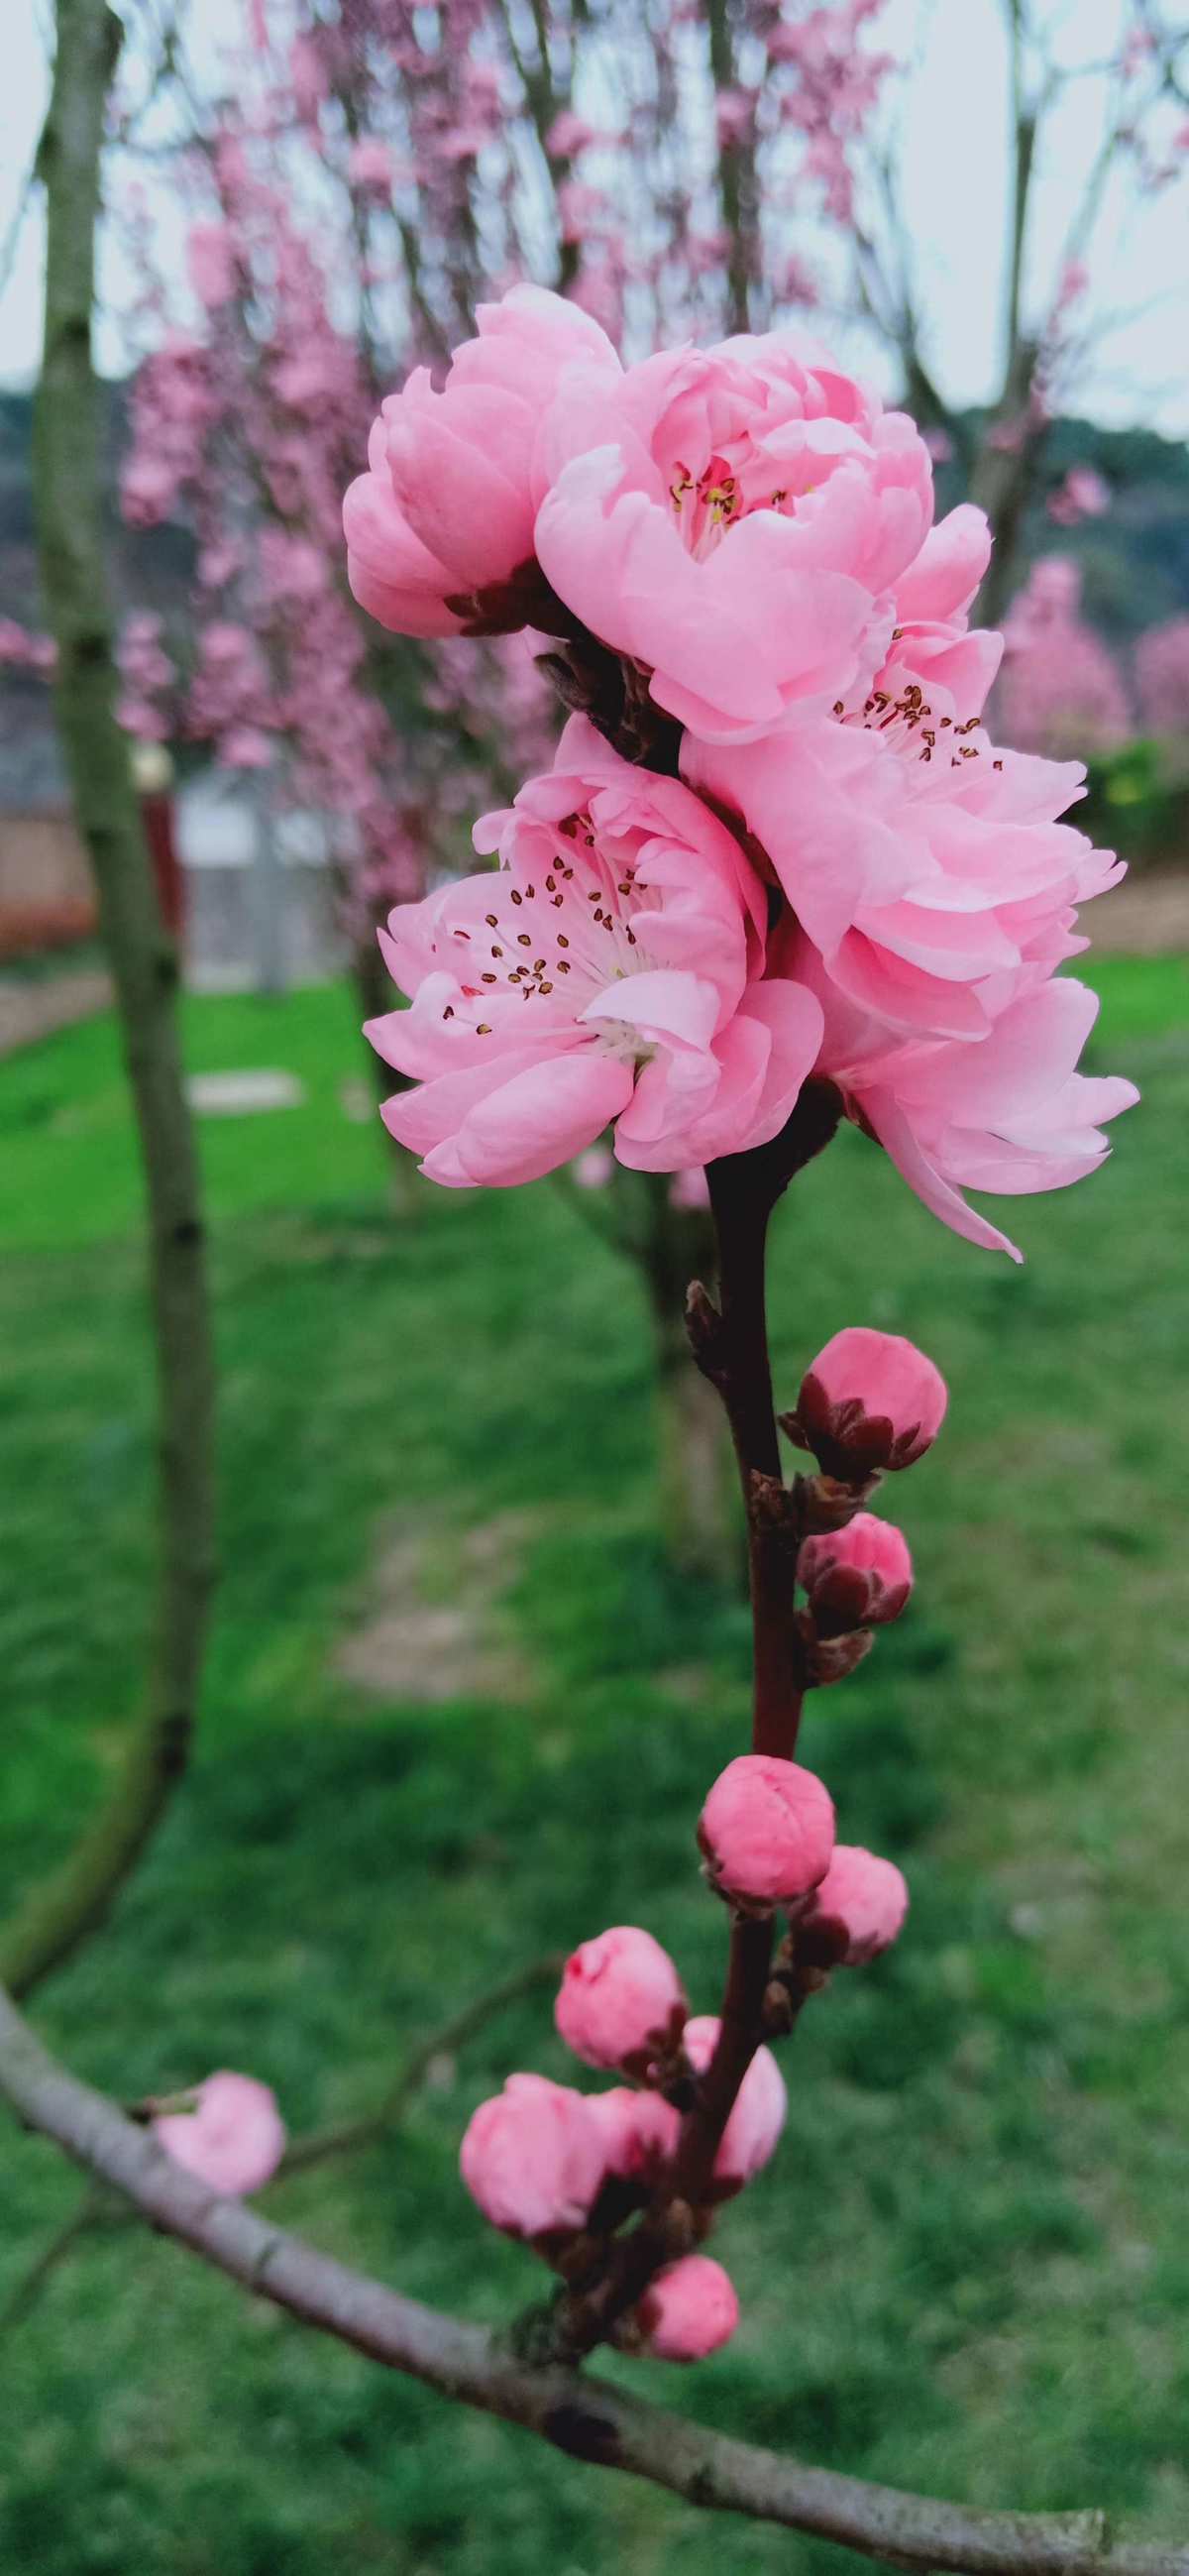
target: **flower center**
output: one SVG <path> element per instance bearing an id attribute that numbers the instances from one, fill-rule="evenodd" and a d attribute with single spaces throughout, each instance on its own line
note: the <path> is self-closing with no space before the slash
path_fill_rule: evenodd
<path id="1" fill-rule="evenodd" d="M 862 704 L 849 708 L 841 698 L 833 704 L 832 713 L 841 723 L 877 732 L 898 751 L 926 766 L 934 762 L 957 769 L 981 756 L 987 739 L 981 718 L 974 714 L 959 724 L 951 713 L 937 714 L 918 683 L 892 662 Z M 898 631 L 892 635 L 893 647 L 898 639 Z M 1002 769 L 1001 760 L 992 765 Z"/>
<path id="2" fill-rule="evenodd" d="M 443 1017 L 463 1019 L 480 1035 L 491 1034 L 493 1005 L 504 1019 L 513 1003 L 537 1005 L 526 1035 L 544 1014 L 556 1021 L 573 1021 L 597 992 L 650 964 L 640 926 L 658 899 L 636 883 L 636 861 L 642 834 L 596 837 L 588 811 L 580 811 L 549 827 L 555 847 L 539 866 L 518 858 L 483 883 L 487 906 L 477 926 L 473 914 L 452 923 L 447 913 L 439 940 L 442 961 L 459 980 L 457 998 L 444 1009 Z M 615 1052 L 641 1053 L 640 1035 L 622 1024 L 604 1023 L 598 1035 Z"/>
<path id="3" fill-rule="evenodd" d="M 676 459 L 669 491 L 683 541 L 694 560 L 703 561 L 717 546 L 729 528 L 758 507 L 779 509 L 788 497 L 786 489 L 776 489 L 754 498 L 744 494 L 739 476 L 722 453 L 715 453 L 697 478 L 683 461 Z"/>

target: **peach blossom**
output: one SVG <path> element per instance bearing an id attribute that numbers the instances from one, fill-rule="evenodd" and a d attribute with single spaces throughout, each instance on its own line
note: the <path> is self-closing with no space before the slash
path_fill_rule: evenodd
<path id="1" fill-rule="evenodd" d="M 722 2197 L 738 2192 L 771 2159 L 783 2128 L 787 2106 L 786 2088 L 773 2052 L 764 2045 L 756 2049 L 745 2074 L 720 2142 L 712 2171 Z M 684 2045 L 696 2073 L 705 2073 L 715 2052 L 721 2026 L 717 2016 L 697 2016 L 686 2025 Z"/>
<path id="2" fill-rule="evenodd" d="M 733 836 L 686 787 L 623 761 L 582 717 L 566 726 L 554 770 L 525 784 L 510 812 L 484 818 L 474 834 L 480 851 L 500 850 L 500 870 L 451 883 L 426 901 L 396 908 L 380 941 L 396 983 L 412 998 L 412 1008 L 369 1023 L 367 1034 L 385 1060 L 420 1083 L 384 1105 L 389 1130 L 422 1157 L 426 1175 L 449 1186 L 506 1185 L 537 1178 L 585 1150 L 614 1122 L 617 1159 L 636 1169 L 675 1171 L 766 1141 L 784 1125 L 822 1040 L 821 1007 L 806 991 L 760 977 L 765 919 L 763 892 Z"/>
<path id="3" fill-rule="evenodd" d="M 620 364 L 603 332 L 576 304 L 527 284 L 477 311 L 478 335 L 455 350 L 442 390 L 435 390 L 427 368 L 415 368 L 401 392 L 387 398 L 370 434 L 367 471 L 350 486 L 344 505 L 349 581 L 359 604 L 396 632 L 424 637 L 511 630 L 524 624 L 529 607 L 511 585 L 513 575 L 532 571 L 534 518 L 543 490 L 534 464 L 542 410 L 576 361 L 597 378 L 618 376 Z"/>
<path id="4" fill-rule="evenodd" d="M 949 1403 L 945 1381 L 935 1366 L 908 1338 L 854 1325 L 838 1331 L 815 1357 L 801 1384 L 796 1417 L 804 1441 L 828 1473 L 853 1484 L 877 1469 L 902 1470 L 918 1460 L 934 1442 Z"/>
<path id="5" fill-rule="evenodd" d="M 738 2301 L 728 2275 L 712 2257 L 693 2253 L 664 2268 L 654 2278 L 634 2314 L 644 2337 L 644 2350 L 653 2357 L 686 2364 L 706 2357 L 730 2339 L 738 2323 Z"/>
<path id="6" fill-rule="evenodd" d="M 834 1839 L 834 1806 L 822 1782 L 804 1767 L 775 1755 L 745 1754 L 730 1762 L 710 1790 L 699 1820 L 698 1835 L 714 1884 L 723 1896 L 749 1910 L 769 1911 L 779 1904 L 798 1904 L 825 1873 Z"/>
<path id="7" fill-rule="evenodd" d="M 899 1529 L 869 1513 L 860 1512 L 840 1531 L 810 1536 L 801 1545 L 797 1576 L 806 1591 L 819 1635 L 828 1636 L 863 1626 L 890 1623 L 902 1613 L 912 1589 L 912 1563 L 907 1543 Z"/>
<path id="8" fill-rule="evenodd" d="M 860 1847 L 836 1845 L 829 1868 L 814 1895 L 806 1923 L 839 1923 L 848 1937 L 842 1965 L 866 1964 L 897 1939 L 908 1909 L 908 1889 L 902 1874 L 892 1863 Z"/>
<path id="9" fill-rule="evenodd" d="M 687 2003 L 679 1975 L 667 1953 L 647 1931 L 635 1926 L 615 1926 L 581 1945 L 567 1960 L 555 2007 L 555 2021 L 560 2036 L 585 2063 L 610 2070 L 646 2061 L 674 2046 L 686 2017 Z"/>
<path id="10" fill-rule="evenodd" d="M 482 2103 L 471 2117 L 460 2147 L 462 2179 L 484 2215 L 501 2231 L 527 2240 L 581 2228 L 600 2187 L 605 2167 L 603 2132 L 584 2096 L 528 2072 L 509 2076 L 501 2094 Z"/>
<path id="11" fill-rule="evenodd" d="M 230 2070 L 218 2070 L 196 2087 L 194 2110 L 159 2114 L 150 2124 L 158 2142 L 176 2163 L 220 2193 L 237 2197 L 257 2191 L 272 2177 L 284 2153 L 286 2134 L 272 2090 L 256 2079 Z"/>

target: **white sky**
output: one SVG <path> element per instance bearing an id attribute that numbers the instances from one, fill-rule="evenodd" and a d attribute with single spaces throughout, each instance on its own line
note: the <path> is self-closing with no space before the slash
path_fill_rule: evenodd
<path id="1" fill-rule="evenodd" d="M 959 404 L 987 399 L 994 387 L 1006 220 L 1005 184 L 1008 108 L 1000 0 L 887 0 L 878 36 L 896 56 L 911 59 L 898 154 L 901 192 L 914 237 L 931 360 L 948 397 Z M 1110 332 L 1076 391 L 1076 407 L 1110 424 L 1140 421 L 1175 436 L 1189 435 L 1189 187 L 1185 183 L 1143 200 L 1126 176 L 1114 184 L 1094 261 L 1090 308 L 1097 317 L 1130 316 Z M 22 197 L 46 98 L 46 31 L 53 0 L 1 0 L 4 78 L 0 87 L 0 251 Z M 1103 84 L 1091 77 L 1070 90 L 1036 187 L 1030 266 L 1036 290 L 1047 298 L 1058 270 L 1073 188 L 1092 156 L 1103 107 Z M 28 203 L 0 304 L 0 381 L 30 381 L 38 358 L 43 227 L 37 190 Z M 1095 60 L 1110 54 L 1125 0 L 1043 0 L 1071 60 Z M 115 314 L 129 291 L 117 252 L 109 247 L 103 283 L 113 312 L 100 326 L 97 353 L 105 370 L 119 371 L 128 356 Z M 204 34 L 213 34 L 233 0 L 195 0 Z"/>

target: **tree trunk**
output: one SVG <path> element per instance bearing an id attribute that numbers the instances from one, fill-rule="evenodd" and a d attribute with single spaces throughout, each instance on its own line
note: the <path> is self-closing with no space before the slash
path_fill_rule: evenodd
<path id="1" fill-rule="evenodd" d="M 660 1521 L 667 1556 L 683 1572 L 727 1583 L 742 1582 L 745 1572 L 734 1502 L 734 1472 L 721 1403 L 693 1361 L 685 1325 L 686 1296 L 691 1280 L 714 1278 L 718 1253 L 710 1209 L 674 1206 L 672 1176 L 664 1174 L 622 1175 L 633 1248 L 643 1269 L 653 1329 Z"/>
<path id="2" fill-rule="evenodd" d="M 745 1568 L 734 1500 L 730 1449 L 717 1392 L 692 1364 L 682 1307 L 651 1295 L 656 1363 L 655 1411 L 657 1424 L 659 1521 L 667 1557 L 684 1573 L 730 1583 L 741 1581 Z"/>
<path id="3" fill-rule="evenodd" d="M 55 79 L 38 161 L 47 197 L 44 361 L 34 411 L 34 500 L 44 601 L 58 650 L 55 704 L 78 827 L 92 860 L 145 1176 L 149 1224 L 149 1283 L 156 1357 L 159 1566 L 145 1702 L 106 1802 L 64 1866 L 0 1935 L 0 1975 L 25 1993 L 95 1925 L 139 1855 L 185 1770 L 198 1693 L 214 1569 L 213 1360 L 199 1171 L 177 1037 L 177 950 L 163 923 L 132 776 L 129 743 L 115 719 L 117 683 L 103 541 L 101 430 L 91 352 L 95 233 L 106 100 L 117 62 L 121 27 L 104 0 L 58 0 Z"/>

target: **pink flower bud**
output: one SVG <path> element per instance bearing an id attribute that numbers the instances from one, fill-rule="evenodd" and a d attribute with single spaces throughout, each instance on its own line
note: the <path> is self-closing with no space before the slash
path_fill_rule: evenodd
<path id="1" fill-rule="evenodd" d="M 898 1937 L 908 1909 L 908 1889 L 902 1874 L 894 1864 L 860 1847 L 836 1846 L 828 1871 L 815 1893 L 806 1922 L 813 1927 L 838 1924 L 848 1943 L 840 1964 L 863 1965 L 890 1946 Z"/>
<path id="2" fill-rule="evenodd" d="M 801 1547 L 797 1576 L 805 1588 L 819 1637 L 839 1636 L 861 1627 L 889 1622 L 901 1615 L 912 1589 L 912 1563 L 907 1543 L 897 1527 L 861 1511 L 842 1530 L 808 1537 Z"/>
<path id="3" fill-rule="evenodd" d="M 640 2179 L 652 2184 L 675 2153 L 681 2126 L 681 2116 L 673 2105 L 656 2092 L 637 2092 L 628 2087 L 618 2087 L 590 2098 L 590 2109 L 600 2123 L 607 2173 L 622 2179 Z"/>
<path id="4" fill-rule="evenodd" d="M 787 2105 L 786 2089 L 774 2056 L 765 2045 L 756 2050 L 742 2082 L 718 2148 L 712 2175 L 722 2198 L 742 2188 L 771 2159 L 783 2127 Z M 716 2016 L 697 2016 L 688 2023 L 684 2034 L 687 2054 L 696 2073 L 703 2074 L 708 2069 L 718 2042 L 720 2023 Z"/>
<path id="5" fill-rule="evenodd" d="M 668 1955 L 646 1930 L 632 1926 L 615 1926 L 582 1945 L 568 1958 L 555 2007 L 555 2023 L 561 2037 L 586 2064 L 609 2069 L 625 2067 L 643 2074 L 652 2059 L 670 2049 L 679 2037 L 689 2007 L 678 1974 Z"/>
<path id="6" fill-rule="evenodd" d="M 845 1482 L 859 1482 L 878 1469 L 900 1470 L 912 1464 L 932 1445 L 947 1410 L 947 1388 L 936 1366 L 906 1338 L 863 1327 L 847 1327 L 835 1334 L 819 1353 L 803 1380 L 794 1422 L 804 1445 L 813 1451 L 825 1471 Z"/>
<path id="7" fill-rule="evenodd" d="M 253 2077 L 222 2069 L 208 2076 L 196 2089 L 194 2111 L 160 2114 L 150 2123 L 157 2141 L 176 2163 L 223 2195 L 239 2196 L 258 2190 L 273 2176 L 285 2151 L 286 2133 L 271 2089 Z"/>
<path id="8" fill-rule="evenodd" d="M 712 1787 L 699 1819 L 698 1838 L 718 1892 L 748 1910 L 765 1913 L 778 1904 L 792 1905 L 803 1899 L 824 1875 L 834 1843 L 834 1807 L 827 1791 L 816 1776 L 794 1762 L 770 1755 L 742 1755 L 731 1761 Z"/>
<path id="9" fill-rule="evenodd" d="M 656 2274 L 635 2313 L 644 2337 L 644 2349 L 650 2356 L 676 2362 L 691 2362 L 705 2357 L 729 2340 L 738 2323 L 738 2299 L 728 2276 L 717 2262 L 702 2253 L 688 2255 Z"/>
<path id="10" fill-rule="evenodd" d="M 576 2092 L 532 2074 L 518 2073 L 508 2079 L 501 2094 L 481 2104 L 468 2124 L 459 2153 L 463 2181 L 488 2221 L 505 2233 L 528 2240 L 557 2231 L 573 2232 L 582 2226 L 601 2185 L 605 2168 L 603 2133 L 588 2101 Z"/>

